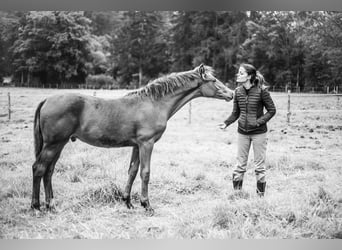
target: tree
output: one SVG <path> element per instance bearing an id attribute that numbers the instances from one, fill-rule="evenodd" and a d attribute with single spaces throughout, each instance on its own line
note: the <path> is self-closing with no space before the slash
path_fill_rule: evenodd
<path id="1" fill-rule="evenodd" d="M 124 14 L 124 23 L 113 40 L 112 60 L 114 61 L 113 70 L 113 77 L 118 79 L 121 86 L 126 87 L 133 81 L 134 77 L 138 78 L 138 87 L 149 79 L 158 76 L 159 73 L 167 72 L 168 68 L 168 62 L 167 35 L 166 26 L 161 13 L 156 11 L 151 12 L 137 11 L 129 11 Z"/>
<path id="2" fill-rule="evenodd" d="M 6 12 L 0 11 L 0 67 L 0 83 L 1 81 L 1 77 L 11 75 L 12 71 L 11 64 L 9 63 L 11 60 L 11 56 L 9 52 L 9 49 L 17 38 L 17 31 L 19 24 L 20 17 L 24 14 L 21 12 Z"/>
<path id="3" fill-rule="evenodd" d="M 122 25 L 124 11 L 86 11 L 85 10 L 84 15 L 91 20 L 92 33 L 97 36 L 103 36 L 113 34 L 115 34 L 117 30 L 119 30 Z"/>
<path id="4" fill-rule="evenodd" d="M 173 69 L 183 69 L 192 68 L 202 63 L 208 64 L 214 68 L 218 77 L 226 82 L 234 77 L 235 71 L 236 55 L 239 48 L 239 44 L 246 38 L 246 30 L 244 22 L 247 16 L 245 12 L 230 12 L 222 11 L 218 12 L 206 11 L 199 12 L 183 11 L 181 12 L 175 12 L 173 19 L 174 26 L 172 30 L 173 35 L 172 38 L 173 63 L 172 65 Z"/>
<path id="5" fill-rule="evenodd" d="M 90 60 L 90 48 L 89 41 L 94 40 L 90 32 L 90 20 L 84 16 L 82 12 L 46 11 L 30 11 L 23 19 L 19 28 L 18 40 L 14 44 L 12 48 L 13 60 L 13 65 L 16 69 L 15 73 L 21 75 L 21 82 L 25 78 L 29 84 L 31 77 L 36 77 L 41 83 L 54 82 L 58 83 L 73 82 L 83 82 L 88 72 L 86 64 Z"/>
<path id="6" fill-rule="evenodd" d="M 239 57 L 245 58 L 263 72 L 270 85 L 278 87 L 282 87 L 290 83 L 295 83 L 299 86 L 302 81 L 299 83 L 299 79 L 303 79 L 304 49 L 303 43 L 297 39 L 299 32 L 298 13 L 294 12 L 259 12 L 259 15 L 255 15 L 246 24 L 248 33 L 248 37 L 241 46 Z"/>
<path id="7" fill-rule="evenodd" d="M 172 63 L 171 67 L 171 71 L 184 71 L 185 69 L 189 69 L 193 67 L 192 63 L 193 61 L 194 54 L 192 50 L 193 47 L 199 45 L 194 41 L 193 16 L 194 12 L 179 11 L 173 13 L 172 19 L 171 21 L 173 26 L 171 30 L 172 35 L 171 36 L 172 55 L 171 62 Z"/>
<path id="8" fill-rule="evenodd" d="M 245 59 L 238 58 L 238 53 L 240 50 L 240 45 L 244 42 L 247 37 L 247 26 L 246 28 L 247 12 L 217 12 L 217 29 L 216 58 L 213 62 L 214 67 L 217 68 L 220 75 L 225 82 L 230 82 L 232 83 L 236 73 L 238 64 Z"/>
<path id="9" fill-rule="evenodd" d="M 341 63 L 342 59 L 342 12 L 325 12 L 321 11 L 319 12 L 307 12 L 302 14 L 302 23 L 306 28 L 301 34 L 300 38 L 305 45 L 306 49 L 305 72 L 308 83 L 315 87 L 331 86 L 332 87 L 341 84 L 342 80 L 342 67 Z"/>

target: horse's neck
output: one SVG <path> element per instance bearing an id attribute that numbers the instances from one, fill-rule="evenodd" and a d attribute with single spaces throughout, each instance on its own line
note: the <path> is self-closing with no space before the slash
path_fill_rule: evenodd
<path id="1" fill-rule="evenodd" d="M 169 95 L 165 97 L 164 96 L 163 105 L 165 105 L 168 119 L 169 119 L 180 109 L 187 103 L 193 99 L 200 96 L 200 92 L 197 87 L 192 89 L 189 89 L 184 91 L 176 92 L 172 95 Z"/>

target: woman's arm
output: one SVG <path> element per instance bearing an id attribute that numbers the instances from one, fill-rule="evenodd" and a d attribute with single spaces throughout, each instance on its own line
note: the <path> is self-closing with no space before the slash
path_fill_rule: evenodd
<path id="1" fill-rule="evenodd" d="M 276 108 L 272 99 L 269 92 L 266 90 L 262 90 L 262 93 L 261 93 L 263 105 L 264 105 L 267 111 L 265 114 L 257 119 L 257 123 L 259 126 L 268 122 L 276 113 Z"/>
<path id="2" fill-rule="evenodd" d="M 227 126 L 228 126 L 233 123 L 239 118 L 240 114 L 240 110 L 237 99 L 237 95 L 235 92 L 233 106 L 233 110 L 231 114 L 224 122 L 226 125 Z"/>

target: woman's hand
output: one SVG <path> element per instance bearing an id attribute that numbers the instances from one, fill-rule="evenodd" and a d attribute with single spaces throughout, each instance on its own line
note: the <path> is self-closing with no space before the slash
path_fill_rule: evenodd
<path id="1" fill-rule="evenodd" d="M 225 123 L 221 123 L 218 125 L 221 130 L 223 130 L 228 127 L 227 126 Z"/>

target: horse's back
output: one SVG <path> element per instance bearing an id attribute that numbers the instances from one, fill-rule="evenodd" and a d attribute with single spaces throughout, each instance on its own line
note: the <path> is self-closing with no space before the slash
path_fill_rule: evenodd
<path id="1" fill-rule="evenodd" d="M 55 95 L 48 98 L 47 99 L 41 110 L 41 120 L 43 136 L 47 141 L 55 142 L 57 140 L 65 140 L 77 138 L 92 145 L 105 147 L 126 146 L 135 144 L 139 138 L 150 138 L 162 133 L 165 129 L 167 120 L 153 105 L 150 101 L 142 101 L 137 98 L 128 98 L 106 99 L 78 94 L 66 94 L 62 95 Z"/>
<path id="2" fill-rule="evenodd" d="M 114 99 L 107 99 L 79 94 L 63 94 L 61 95 L 55 95 L 48 98 L 41 111 L 42 122 L 41 123 L 46 140 L 53 142 L 60 139 L 66 141 L 70 138 L 74 139 L 77 138 L 92 145 L 110 147 L 110 146 L 130 144 L 128 138 L 133 138 L 135 134 L 135 117 L 131 115 L 129 120 L 127 117 L 130 109 L 134 109 L 128 101 L 122 98 Z"/>

